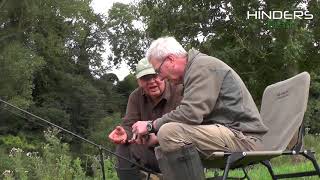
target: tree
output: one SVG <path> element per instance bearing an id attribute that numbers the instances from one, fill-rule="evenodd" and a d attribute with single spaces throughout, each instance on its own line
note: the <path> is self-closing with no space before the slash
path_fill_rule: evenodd
<path id="1" fill-rule="evenodd" d="M 306 123 L 305 126 L 309 129 L 309 133 L 314 134 L 320 133 L 320 88 L 320 75 L 316 73 L 311 73 L 311 81 L 309 95 L 309 99 L 306 113 L 305 114 L 305 119 Z"/>
<path id="2" fill-rule="evenodd" d="M 106 102 L 106 97 L 112 95 L 118 96 L 114 88 L 114 83 L 105 83 L 106 89 L 100 88 L 96 83 L 106 72 L 106 67 L 102 63 L 102 54 L 105 50 L 103 45 L 106 37 L 106 31 L 102 15 L 94 14 L 90 6 L 90 0 L 79 1 L 75 0 L 40 0 L 20 1 L 16 0 L 10 1 L 5 0 L 0 3 L 1 12 L 0 23 L 0 50 L 1 68 L 0 85 L 0 95 L 11 102 L 51 121 L 56 124 L 85 136 L 90 135 L 89 128 L 93 122 L 103 118 L 117 106 L 117 102 Z M 22 132 L 34 132 L 43 127 L 23 121 L 19 118 L 14 118 L 5 113 L 0 122 L 12 127 L 6 129 L 13 133 L 17 133 L 18 129 Z M 5 133 L 9 131 L 1 131 Z"/>
<path id="3" fill-rule="evenodd" d="M 309 127 L 311 127 L 311 132 L 316 132 L 319 128 L 317 124 L 318 94 L 317 81 L 319 74 L 319 61 L 320 53 L 319 49 L 320 39 L 320 7 L 318 2 L 313 0 L 309 1 L 300 0 L 296 1 L 286 0 L 288 1 L 259 1 L 255 0 L 237 1 L 216 1 L 206 0 L 200 1 L 192 0 L 188 1 L 180 0 L 141 0 L 137 4 L 128 6 L 120 5 L 113 7 L 110 17 L 116 18 L 117 23 L 109 23 L 109 29 L 116 29 L 120 23 L 121 27 L 129 27 L 135 20 L 141 20 L 143 24 L 143 29 L 147 39 L 155 39 L 161 36 L 174 36 L 187 49 L 194 47 L 207 54 L 219 58 L 235 69 L 244 80 L 255 100 L 259 104 L 265 87 L 276 82 L 286 79 L 300 72 L 305 71 L 312 73 L 311 93 L 306 117 Z M 279 20 L 246 18 L 247 12 L 253 12 L 258 10 L 267 12 L 276 10 L 293 12 L 298 10 L 303 11 L 309 11 L 313 16 L 312 20 L 303 19 Z M 133 38 L 129 35 L 132 29 L 128 28 L 124 28 L 117 32 L 117 36 L 126 39 L 126 41 L 120 41 L 110 45 L 115 49 L 118 47 L 125 47 L 127 42 L 131 42 Z M 127 63 L 135 63 L 133 56 L 127 53 L 125 58 Z M 125 49 L 131 52 L 135 52 L 139 50 L 140 46 Z M 123 49 L 119 48 L 113 53 L 120 57 Z M 135 16 L 130 14 L 130 8 L 134 8 Z M 121 12 L 116 17 L 114 12 L 120 12 L 121 8 Z M 118 63 L 124 59 L 119 58 Z"/>
<path id="4" fill-rule="evenodd" d="M 136 77 L 132 74 L 127 75 L 122 82 L 121 80 L 117 85 L 117 92 L 122 96 L 124 100 L 121 106 L 121 111 L 119 111 L 123 114 L 125 113 L 127 101 L 132 91 L 138 87 L 137 81 Z"/>
<path id="5" fill-rule="evenodd" d="M 32 103 L 32 91 L 34 87 L 33 84 L 33 80 L 35 72 L 40 70 L 40 68 L 45 64 L 42 58 L 36 55 L 31 51 L 23 46 L 18 42 L 11 42 L 7 46 L 2 48 L 0 54 L 0 85 L 0 97 L 4 100 L 6 100 L 23 108 L 29 107 Z"/>
<path id="6" fill-rule="evenodd" d="M 142 0 L 134 6 L 129 6 L 139 12 L 135 20 L 140 20 L 143 22 L 148 39 L 155 39 L 161 36 L 170 35 L 176 37 L 187 49 L 194 47 L 205 53 L 219 58 L 224 61 L 237 71 L 244 80 L 255 100 L 259 103 L 264 89 L 268 85 L 292 76 L 304 70 L 311 71 L 314 67 L 316 57 L 319 57 L 319 52 L 315 53 L 310 54 L 311 48 L 315 52 L 315 37 L 312 32 L 317 28 L 317 17 L 315 21 L 303 20 L 291 20 L 247 19 L 247 12 L 253 12 L 257 10 L 267 11 L 280 10 L 286 11 L 303 10 L 303 8 L 299 5 L 305 1 L 258 1 L 254 0 L 242 1 L 197 1 L 193 0 L 187 1 L 180 0 L 176 1 L 168 0 Z M 132 21 L 133 16 L 123 16 L 117 19 L 121 21 L 123 27 L 128 27 Z M 312 13 L 317 14 L 320 7 L 314 1 L 307 4 Z M 131 29 L 124 29 L 124 32 L 119 32 L 126 40 L 130 42 L 132 38 L 128 35 Z M 122 8 L 121 14 L 129 14 L 129 9 Z M 119 42 L 116 45 L 118 47 L 123 47 L 126 42 Z M 133 52 L 141 47 L 135 47 L 129 50 Z M 128 53 L 126 59 L 132 59 L 132 56 Z M 309 56 L 310 65 L 305 65 Z M 113 23 L 110 27 L 117 28 Z M 114 47 L 116 44 L 110 44 Z"/>
<path id="7" fill-rule="evenodd" d="M 127 63 L 132 70 L 135 70 L 135 65 L 138 61 L 144 57 L 146 48 L 150 41 L 147 37 L 143 29 L 144 28 L 138 13 L 139 13 L 137 7 L 133 5 L 128 5 L 120 3 L 114 3 L 112 7 L 108 12 L 107 25 L 106 25 L 108 29 L 107 34 L 107 38 L 111 48 L 112 54 L 108 58 L 110 64 L 117 66 L 123 62 Z"/>

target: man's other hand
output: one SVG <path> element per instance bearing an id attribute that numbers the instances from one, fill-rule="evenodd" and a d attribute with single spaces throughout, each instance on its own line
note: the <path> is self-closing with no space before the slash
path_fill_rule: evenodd
<path id="1" fill-rule="evenodd" d="M 108 136 L 111 141 L 116 144 L 125 144 L 127 140 L 127 134 L 123 127 L 119 126 L 118 126 L 108 135 L 110 136 Z"/>

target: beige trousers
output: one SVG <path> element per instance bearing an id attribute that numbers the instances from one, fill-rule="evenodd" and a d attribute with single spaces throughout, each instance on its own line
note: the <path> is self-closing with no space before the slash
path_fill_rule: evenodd
<path id="1" fill-rule="evenodd" d="M 243 135 L 240 131 L 233 130 L 219 124 L 205 125 L 192 125 L 180 123 L 173 122 L 162 125 L 157 134 L 160 146 L 163 151 L 167 152 L 171 152 L 176 150 L 188 144 L 194 144 L 199 152 L 206 157 L 210 157 L 213 152 L 221 151 L 226 152 L 247 151 L 251 151 L 256 150 L 261 148 L 261 141 L 257 138 Z"/>

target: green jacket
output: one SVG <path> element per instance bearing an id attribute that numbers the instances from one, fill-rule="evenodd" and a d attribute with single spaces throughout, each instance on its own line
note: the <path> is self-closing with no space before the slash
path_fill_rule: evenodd
<path id="1" fill-rule="evenodd" d="M 164 115 L 160 118 L 156 119 L 156 128 L 160 128 L 164 124 L 170 122 L 179 122 L 189 124 L 220 124 L 233 129 L 241 131 L 245 134 L 252 135 L 258 137 L 266 133 L 268 129 L 262 122 L 261 117 L 251 95 L 243 82 L 237 73 L 231 68 L 219 59 L 203 54 L 196 50 L 192 49 L 188 52 L 188 60 L 185 71 L 183 84 L 184 86 L 183 98 L 180 105 L 174 110 Z"/>

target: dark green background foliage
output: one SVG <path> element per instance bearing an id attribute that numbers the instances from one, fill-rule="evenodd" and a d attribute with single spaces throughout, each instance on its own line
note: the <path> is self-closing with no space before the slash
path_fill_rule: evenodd
<path id="1" fill-rule="evenodd" d="M 110 148 L 115 148 L 106 138 L 107 134 L 120 123 L 125 111 L 128 96 L 137 85 L 134 75 L 129 75 L 121 82 L 115 74 L 108 73 L 112 66 L 118 66 L 122 63 L 127 63 L 133 73 L 135 69 L 135 65 L 144 55 L 146 49 L 152 40 L 165 35 L 175 36 L 187 50 L 193 47 L 205 53 L 219 58 L 235 69 L 244 80 L 258 105 L 260 104 L 262 93 L 267 85 L 283 80 L 303 71 L 308 71 L 312 76 L 308 108 L 305 118 L 310 133 L 320 133 L 320 47 L 320 1 L 290 0 L 283 1 L 273 0 L 264 2 L 256 0 L 235 1 L 187 0 L 143 0 L 127 5 L 116 2 L 108 12 L 108 16 L 94 13 L 89 0 L 0 0 L 0 98 L 16 105 L 91 140 Z M 13 162 L 7 161 L 9 149 L 16 147 L 31 151 L 41 149 L 44 140 L 43 131 L 48 126 L 0 103 L 0 156 L 1 162 L 0 173 Z M 246 11 L 267 10 L 301 10 L 298 5 L 307 2 L 307 8 L 313 15 L 313 20 L 290 20 L 282 23 L 290 23 L 290 26 L 271 26 L 272 22 L 266 19 L 246 19 Z M 95 149 L 70 136 L 63 134 L 61 141 L 69 143 L 70 147 L 63 149 L 84 159 L 87 155 L 97 153 Z M 107 41 L 110 45 L 111 53 L 106 60 L 101 56 L 106 50 L 104 45 Z"/>
<path id="2" fill-rule="evenodd" d="M 126 101 L 131 91 L 137 87 L 135 76 L 119 81 L 116 75 L 108 72 L 111 67 L 107 63 L 103 63 L 102 55 L 105 51 L 104 44 L 107 37 L 106 19 L 103 15 L 95 14 L 90 6 L 91 0 L 21 0 L 0 0 L 0 98 L 78 134 L 106 146 L 113 147 L 107 140 L 106 136 L 113 128 L 121 122 L 121 117 L 125 113 Z M 40 147 L 39 142 L 43 141 L 42 131 L 46 129 L 47 125 L 4 105 L 0 103 L 0 146 L 6 150 L 15 147 L 26 148 L 24 144 L 30 143 L 27 149 Z M 82 154 L 84 150 L 88 150 L 87 146 L 80 141 L 70 136 L 64 136 L 63 140 L 71 144 L 70 149 L 75 153 Z M 94 152 L 94 149 L 89 149 L 89 153 Z"/>

